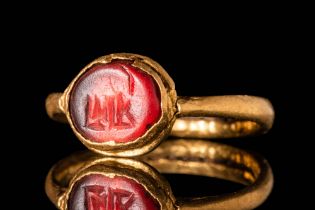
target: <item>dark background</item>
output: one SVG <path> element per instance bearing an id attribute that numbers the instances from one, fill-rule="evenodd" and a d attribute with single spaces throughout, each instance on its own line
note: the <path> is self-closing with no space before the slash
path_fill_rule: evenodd
<path id="1" fill-rule="evenodd" d="M 11 161 L 5 161 L 4 166 L 13 171 L 10 175 L 10 182 L 22 188 L 11 187 L 12 193 L 23 192 L 22 202 L 14 202 L 15 206 L 26 206 L 35 209 L 55 209 L 46 196 L 44 190 L 44 182 L 47 172 L 54 163 L 73 152 L 84 148 L 74 135 L 68 125 L 60 124 L 49 119 L 45 111 L 45 97 L 52 92 L 62 92 L 74 77 L 87 63 L 100 56 L 117 52 L 127 52 L 145 55 L 159 62 L 175 81 L 177 93 L 181 96 L 206 95 L 243 94 L 260 96 L 270 99 L 275 108 L 276 116 L 274 126 L 268 134 L 262 136 L 242 139 L 229 139 L 221 142 L 259 153 L 269 160 L 274 172 L 275 182 L 273 191 L 268 199 L 259 209 L 281 209 L 298 203 L 298 197 L 304 196 L 299 189 L 301 185 L 308 185 L 307 179 L 298 179 L 301 174 L 299 168 L 304 168 L 303 163 L 296 159 L 306 153 L 300 122 L 300 115 L 307 115 L 305 92 L 310 85 L 301 63 L 297 58 L 299 44 L 294 33 L 299 27 L 291 17 L 271 11 L 267 14 L 263 12 L 258 14 L 252 11 L 251 16 L 240 14 L 231 17 L 210 15 L 207 11 L 201 12 L 195 11 L 196 15 L 184 12 L 180 15 L 176 15 L 169 11 L 168 15 L 173 18 L 166 18 L 164 12 L 151 13 L 132 19 L 134 13 L 118 20 L 117 17 L 100 13 L 96 18 L 99 22 L 73 17 L 67 19 L 59 18 L 60 13 L 54 12 L 47 14 L 43 10 L 32 16 L 26 16 L 16 23 L 8 24 L 8 29 L 4 31 L 7 36 L 4 40 L 9 47 L 4 49 L 8 57 L 3 63 L 9 65 L 5 71 L 11 75 L 5 79 L 10 85 L 4 87 L 5 107 L 9 110 L 3 114 L 8 115 L 7 132 L 14 137 L 8 150 L 13 151 L 14 157 Z M 167 177 L 176 195 L 190 196 L 197 195 L 213 195 L 230 192 L 240 187 L 236 185 L 213 179 L 171 175 Z M 148 16 L 158 17 L 148 23 L 144 19 Z M 300 210 L 303 204 L 299 203 Z"/>

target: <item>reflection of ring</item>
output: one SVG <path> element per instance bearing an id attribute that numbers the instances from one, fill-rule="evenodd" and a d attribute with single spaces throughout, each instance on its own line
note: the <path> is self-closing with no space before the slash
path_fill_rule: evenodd
<path id="1" fill-rule="evenodd" d="M 173 209 L 213 209 L 217 210 L 224 209 L 234 210 L 253 209 L 262 203 L 270 193 L 273 183 L 273 176 L 269 164 L 261 157 L 230 146 L 199 140 L 166 140 L 152 153 L 138 157 L 139 161 L 123 158 L 102 157 L 91 153 L 83 153 L 71 156 L 55 165 L 48 174 L 46 181 L 46 191 L 50 199 L 59 209 L 75 210 L 92 209 Z M 154 167 L 163 173 L 178 173 L 210 176 L 225 179 L 244 184 L 248 186 L 237 192 L 215 197 L 192 198 L 181 200 L 174 197 L 167 181 L 146 163 Z"/>
<path id="2" fill-rule="evenodd" d="M 48 114 L 51 118 L 70 123 L 71 127 L 83 144 L 93 151 L 107 155 L 126 156 L 131 156 L 143 154 L 153 149 L 170 133 L 175 136 L 197 138 L 220 138 L 245 136 L 265 132 L 271 128 L 274 116 L 273 109 L 268 100 L 262 98 L 250 96 L 224 96 L 202 97 L 177 97 L 173 81 L 161 66 L 149 58 L 143 56 L 131 54 L 113 54 L 96 59 L 85 67 L 70 84 L 64 93 L 53 93 L 47 98 L 46 107 Z"/>

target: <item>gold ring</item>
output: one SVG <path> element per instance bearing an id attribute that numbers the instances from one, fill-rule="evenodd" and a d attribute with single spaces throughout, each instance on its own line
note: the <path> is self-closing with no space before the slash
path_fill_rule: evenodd
<path id="1" fill-rule="evenodd" d="M 179 137 L 204 138 L 224 138 L 245 136 L 267 132 L 271 128 L 274 117 L 274 112 L 272 106 L 268 100 L 260 97 L 238 95 L 234 96 L 186 97 L 178 97 L 175 90 L 174 82 L 167 73 L 158 63 L 147 57 L 133 54 L 112 54 L 98 58 L 83 68 L 66 89 L 63 93 L 54 93 L 48 96 L 46 103 L 46 109 L 49 116 L 54 119 L 69 123 L 74 132 L 83 144 L 91 150 L 105 155 L 126 156 L 132 156 L 144 154 L 154 149 L 169 134 Z"/>
<path id="2" fill-rule="evenodd" d="M 89 152 L 85 152 L 73 155 L 57 163 L 50 171 L 46 179 L 46 192 L 51 201 L 61 210 L 110 209 L 145 209 L 182 210 L 221 210 L 225 209 L 234 210 L 253 209 L 260 205 L 267 197 L 271 191 L 273 184 L 273 178 L 272 171 L 267 161 L 260 156 L 229 146 L 202 140 L 177 140 L 165 140 L 156 150 L 144 156 L 140 156 L 136 159 L 105 157 Z M 166 173 L 192 174 L 220 178 L 247 185 L 242 190 L 232 193 L 214 197 L 190 198 L 182 199 L 173 197 L 171 187 L 166 180 L 157 172 Z"/>

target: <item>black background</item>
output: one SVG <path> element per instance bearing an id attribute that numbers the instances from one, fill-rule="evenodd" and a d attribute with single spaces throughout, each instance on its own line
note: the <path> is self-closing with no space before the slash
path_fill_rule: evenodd
<path id="1" fill-rule="evenodd" d="M 7 36 L 4 40 L 9 47 L 4 49 L 8 57 L 3 63 L 8 65 L 6 73 L 13 73 L 7 78 L 11 85 L 4 87 L 5 106 L 9 111 L 3 114 L 8 116 L 8 132 L 13 138 L 8 149 L 20 161 L 4 161 L 7 168 L 15 172 L 10 174 L 10 183 L 16 184 L 24 190 L 11 186 L 12 193 L 23 192 L 22 201 L 13 203 L 15 206 L 30 207 L 34 209 L 56 209 L 46 196 L 44 190 L 44 182 L 47 172 L 55 162 L 75 151 L 85 149 L 74 135 L 68 125 L 60 124 L 49 119 L 45 111 L 45 97 L 52 92 L 62 92 L 73 78 L 87 63 L 100 56 L 117 52 L 127 52 L 145 55 L 159 62 L 175 81 L 177 93 L 181 96 L 208 95 L 244 94 L 268 97 L 274 106 L 276 114 L 274 126 L 268 134 L 262 136 L 242 139 L 229 139 L 221 142 L 259 153 L 268 159 L 274 171 L 275 181 L 273 192 L 266 202 L 257 209 L 277 209 L 296 204 L 299 196 L 304 196 L 298 188 L 308 183 L 305 177 L 298 183 L 299 169 L 304 166 L 295 158 L 307 153 L 300 127 L 300 114 L 304 115 L 308 113 L 304 95 L 309 85 L 297 58 L 298 46 L 292 27 L 293 19 L 280 15 L 260 13 L 251 17 L 241 14 L 229 17 L 208 15 L 208 12 L 201 12 L 194 15 L 184 12 L 180 15 L 176 15 L 169 11 L 170 18 L 165 18 L 164 13 L 148 13 L 133 20 L 133 14 L 120 19 L 113 15 L 98 14 L 97 18 L 98 22 L 73 17 L 68 19 L 60 18 L 57 11 L 47 14 L 43 10 L 33 16 L 26 16 L 16 23 L 8 23 L 8 29 L 4 31 Z M 232 191 L 240 186 L 218 180 L 172 175 L 167 177 L 176 195 L 190 196 L 197 195 L 218 194 Z M 143 21 L 148 16 L 156 16 L 156 20 Z M 304 146 L 296 146 L 298 141 Z"/>

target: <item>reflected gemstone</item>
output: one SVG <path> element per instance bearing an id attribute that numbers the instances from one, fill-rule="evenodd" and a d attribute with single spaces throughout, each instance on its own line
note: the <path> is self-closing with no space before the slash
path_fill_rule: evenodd
<path id="1" fill-rule="evenodd" d="M 161 98 L 159 89 L 155 80 L 148 74 L 138 68 L 133 66 L 129 61 L 117 60 L 107 64 L 100 64 L 93 66 L 82 75 L 75 84 L 72 90 L 70 98 L 70 114 L 75 127 L 83 136 L 94 142 L 102 143 L 103 142 L 113 141 L 118 143 L 131 142 L 144 134 L 152 125 L 158 121 L 161 115 Z"/>
<path id="2" fill-rule="evenodd" d="M 151 210 L 160 209 L 160 206 L 156 199 L 154 199 L 150 193 L 148 193 L 144 187 L 132 179 L 121 176 L 116 176 L 112 178 L 104 175 L 98 174 L 93 174 L 85 176 L 81 179 L 75 184 L 69 197 L 68 206 L 68 210 L 147 210 L 145 209 Z"/>

